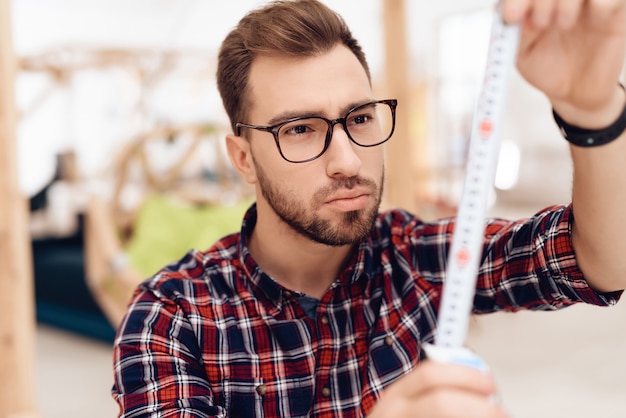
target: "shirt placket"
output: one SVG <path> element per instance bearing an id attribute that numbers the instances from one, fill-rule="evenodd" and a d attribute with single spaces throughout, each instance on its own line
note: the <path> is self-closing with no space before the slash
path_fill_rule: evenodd
<path id="1" fill-rule="evenodd" d="M 332 403 L 337 401 L 333 397 L 333 389 L 331 385 L 331 371 L 337 356 L 337 343 L 339 336 L 336 334 L 337 330 L 337 326 L 330 302 L 332 290 L 321 299 L 316 318 L 316 333 L 318 340 L 318 347 L 315 354 L 316 358 L 316 370 L 315 409 L 318 411 L 333 412 L 329 416 L 336 412 L 336 406 Z"/>

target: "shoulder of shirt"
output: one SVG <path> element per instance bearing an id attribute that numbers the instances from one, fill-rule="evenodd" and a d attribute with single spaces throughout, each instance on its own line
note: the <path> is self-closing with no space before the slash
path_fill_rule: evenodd
<path id="1" fill-rule="evenodd" d="M 173 294 L 182 295 L 187 295 L 192 292 L 195 296 L 198 292 L 215 295 L 226 292 L 231 293 L 228 289 L 233 287 L 232 282 L 240 269 L 239 247 L 240 233 L 234 233 L 221 238 L 209 248 L 203 251 L 193 249 L 189 251 L 180 259 L 167 265 L 150 277 L 142 282 L 140 287 L 161 297 L 172 298 Z"/>
<path id="2" fill-rule="evenodd" d="M 395 207 L 394 208 L 390 208 L 380 212 L 378 216 L 378 222 L 390 224 L 395 223 L 401 223 L 416 222 L 421 223 L 422 221 L 418 216 L 404 209 Z"/>
<path id="3" fill-rule="evenodd" d="M 409 231 L 424 230 L 435 230 L 440 231 L 446 228 L 454 218 L 443 219 L 439 219 L 431 221 L 426 221 L 421 217 L 401 208 L 391 208 L 384 211 L 380 212 L 377 221 L 377 229 L 383 234 L 389 233 L 393 235 L 401 235 L 405 234 Z"/>
<path id="4" fill-rule="evenodd" d="M 393 235 L 406 235 L 408 231 L 416 232 L 427 235 L 446 233 L 452 233 L 455 225 L 456 217 L 451 217 L 439 218 L 432 220 L 424 220 L 421 217 L 401 208 L 391 208 L 379 213 L 377 224 L 378 233 L 385 234 L 391 233 Z M 571 205 L 551 205 L 532 213 L 529 217 L 512 220 L 499 217 L 491 217 L 486 220 L 488 234 L 503 228 L 514 228 L 525 224 L 544 223 L 551 220 L 560 219 L 565 222 L 571 222 L 573 217 Z"/>

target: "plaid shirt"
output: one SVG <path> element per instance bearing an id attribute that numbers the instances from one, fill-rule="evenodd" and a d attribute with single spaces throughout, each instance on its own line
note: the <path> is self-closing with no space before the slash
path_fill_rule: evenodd
<path id="1" fill-rule="evenodd" d="M 124 417 L 360 417 L 368 413 L 385 388 L 416 367 L 420 359 L 420 345 L 434 340 L 448 250 L 454 225 L 452 219 L 426 223 L 403 211 L 394 210 L 381 213 L 369 238 L 361 243 L 344 270 L 319 301 L 316 318 L 309 318 L 297 301 L 298 292 L 282 287 L 259 268 L 248 251 L 246 241 L 257 219 L 254 205 L 244 219 L 241 233 L 227 236 L 205 252 L 191 251 L 177 263 L 167 267 L 138 287 L 115 341 L 114 358 L 115 383 L 112 391 Z M 553 310 L 581 301 L 598 305 L 615 305 L 620 293 L 602 295 L 590 289 L 577 266 L 570 239 L 571 207 L 552 207 L 522 221 L 489 220 L 474 303 L 474 313 L 524 309 Z"/>

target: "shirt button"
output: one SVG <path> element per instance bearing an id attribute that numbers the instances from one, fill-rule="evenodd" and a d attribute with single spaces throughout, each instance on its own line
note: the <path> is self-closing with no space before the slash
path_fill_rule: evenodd
<path id="1" fill-rule="evenodd" d="M 292 294 L 290 291 L 284 291 L 283 293 L 283 297 L 286 298 L 291 298 Z"/>
<path id="2" fill-rule="evenodd" d="M 384 341 L 387 346 L 392 346 L 394 344 L 394 340 L 392 336 L 390 335 L 386 337 Z"/>
<path id="3" fill-rule="evenodd" d="M 258 395 L 263 396 L 266 394 L 267 390 L 267 389 L 266 385 L 262 384 L 261 384 L 256 387 L 256 393 L 257 391 Z"/>
<path id="4" fill-rule="evenodd" d="M 321 318 L 321 319 L 322 324 L 326 324 L 325 325 L 329 323 L 329 320 L 327 315 L 323 315 Z"/>
<path id="5" fill-rule="evenodd" d="M 322 390 L 322 396 L 326 398 L 330 397 L 331 393 L 330 389 L 328 387 L 324 387 Z"/>

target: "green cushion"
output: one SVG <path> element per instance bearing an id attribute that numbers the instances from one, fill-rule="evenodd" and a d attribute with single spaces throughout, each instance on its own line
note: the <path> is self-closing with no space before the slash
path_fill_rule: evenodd
<path id="1" fill-rule="evenodd" d="M 132 267 L 145 277 L 151 276 L 167 264 L 178 260 L 190 249 L 206 250 L 221 237 L 240 230 L 243 216 L 252 202 L 248 200 L 240 202 L 232 206 L 212 205 L 192 206 L 163 195 L 154 195 L 147 198 L 139 212 L 134 227 L 132 237 L 127 246 L 126 251 Z"/>

